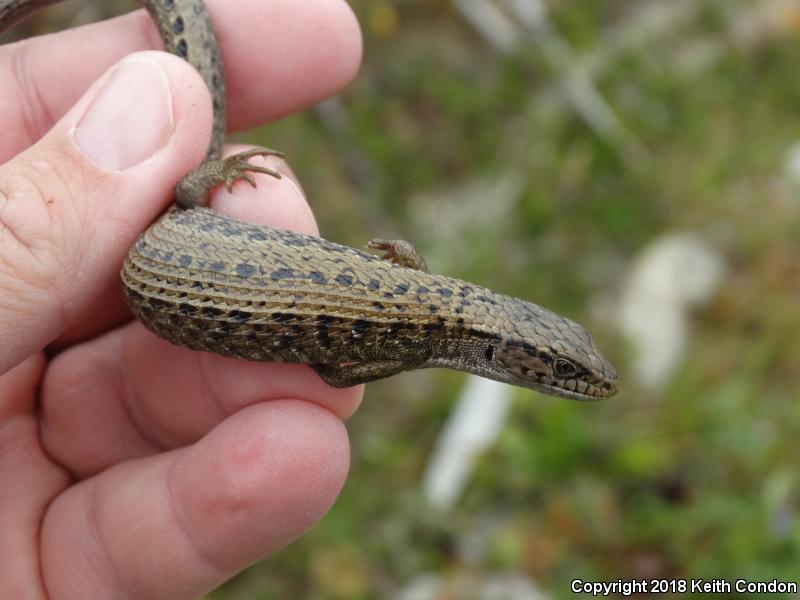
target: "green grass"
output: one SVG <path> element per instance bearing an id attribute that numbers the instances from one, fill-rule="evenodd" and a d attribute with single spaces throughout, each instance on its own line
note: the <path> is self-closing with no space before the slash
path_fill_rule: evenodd
<path id="1" fill-rule="evenodd" d="M 433 572 L 450 584 L 508 570 L 529 577 L 555 597 L 567 597 L 571 579 L 737 578 L 793 580 L 800 562 L 800 452 L 800 191 L 785 179 L 786 153 L 800 138 L 800 35 L 790 13 L 766 26 L 757 40 L 733 34 L 733 20 L 760 5 L 754 0 L 699 0 L 687 20 L 630 48 L 611 52 L 615 31 L 643 4 L 629 0 L 549 1 L 553 22 L 578 55 L 610 53 L 594 82 L 630 135 L 617 144 L 594 133 L 556 93 L 560 72 L 548 64 L 535 42 L 527 41 L 513 57 L 495 53 L 444 0 L 352 0 L 365 32 L 365 62 L 359 78 L 340 97 L 351 125 L 346 132 L 332 132 L 313 110 L 251 133 L 248 140 L 285 150 L 303 182 L 325 237 L 359 246 L 375 235 L 411 238 L 428 258 L 432 268 L 535 301 L 584 323 L 621 370 L 620 395 L 602 404 L 572 403 L 517 389 L 512 417 L 499 442 L 482 457 L 464 496 L 451 514 L 435 514 L 420 498 L 420 475 L 464 378 L 459 374 L 427 370 L 369 386 L 364 406 L 348 423 L 353 446 L 351 475 L 335 507 L 307 536 L 258 564 L 210 596 L 216 600 L 292 598 L 384 599 L 422 573 Z M 730 272 L 711 304 L 693 315 L 691 341 L 676 375 L 661 394 L 638 389 L 629 373 L 630 353 L 601 306 L 614 303 L 636 253 L 663 233 L 689 230 L 703 236 L 723 254 Z"/>
<path id="2" fill-rule="evenodd" d="M 444 371 L 404 375 L 403 384 L 372 384 L 362 410 L 348 423 L 353 442 L 353 473 L 332 512 L 305 538 L 258 565 L 212 597 L 222 600 L 263 592 L 263 598 L 382 598 L 421 572 L 435 572 L 448 580 L 510 570 L 530 576 L 557 597 L 567 597 L 570 580 L 670 577 L 793 579 L 800 556 L 800 526 L 797 519 L 800 365 L 800 196 L 785 183 L 784 164 L 789 147 L 800 138 L 800 38 L 796 31 L 776 29 L 749 45 L 732 39 L 729 16 L 756 4 L 705 2 L 683 27 L 614 57 L 595 84 L 643 150 L 632 163 L 624 148 L 597 137 L 553 92 L 557 78 L 531 43 L 511 58 L 495 54 L 442 2 L 353 2 L 366 30 L 365 65 L 357 82 L 341 96 L 353 126 L 347 140 L 327 133 L 313 113 L 265 129 L 258 139 L 289 150 L 327 236 L 356 245 L 382 232 L 376 226 L 415 240 L 438 269 L 534 300 L 586 323 L 621 368 L 621 394 L 600 406 L 569 403 L 518 390 L 513 417 L 495 448 L 484 456 L 463 499 L 451 515 L 435 515 L 418 497 L 422 469 L 463 379 Z M 691 344 L 675 377 L 663 394 L 648 393 L 631 383 L 624 344 L 606 321 L 589 311 L 593 297 L 615 297 L 635 253 L 660 234 L 675 230 L 696 231 L 721 250 L 730 272 L 713 303 L 693 316 Z M 604 49 L 603 32 L 628 17 L 634 2 L 551 2 L 556 24 L 579 53 Z M 458 213 L 483 207 L 462 190 L 510 174 L 522 182 L 509 207 L 475 233 Z M 366 188 L 348 179 L 341 159 L 354 151 L 375 168 Z M 691 67 L 702 47 L 715 47 L 716 57 L 700 67 Z M 466 561 L 458 548 L 473 537 L 481 550 Z M 426 224 L 420 213 L 437 215 L 442 221 Z M 454 242 L 466 252 L 447 252 Z M 498 210 L 486 196 L 486 211 Z"/>

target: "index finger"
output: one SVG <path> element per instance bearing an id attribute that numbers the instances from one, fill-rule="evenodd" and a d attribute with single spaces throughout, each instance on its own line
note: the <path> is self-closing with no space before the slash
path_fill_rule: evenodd
<path id="1" fill-rule="evenodd" d="M 205 0 L 222 50 L 227 79 L 228 127 L 233 130 L 251 127 L 303 109 L 336 92 L 354 76 L 361 58 L 361 37 L 354 15 L 344 0 L 238 0 L 234 3 L 221 0 Z M 0 161 L 6 160 L 39 139 L 52 125 L 108 67 L 127 54 L 144 49 L 161 49 L 162 45 L 155 26 L 147 14 L 142 10 L 111 20 L 28 40 L 0 48 L 0 80 L 8 83 L 0 88 L 0 127 L 4 140 L 0 154 Z"/>

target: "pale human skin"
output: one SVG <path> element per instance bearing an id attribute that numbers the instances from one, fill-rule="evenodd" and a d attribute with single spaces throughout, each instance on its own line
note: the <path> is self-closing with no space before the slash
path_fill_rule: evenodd
<path id="1" fill-rule="evenodd" d="M 0 454 L 0 598 L 196 598 L 219 585 L 251 563 L 288 544 L 319 520 L 333 503 L 344 482 L 350 457 L 343 421 L 358 407 L 362 388 L 329 389 L 308 366 L 249 363 L 173 347 L 131 321 L 120 292 L 118 270 L 130 244 L 169 202 L 173 182 L 203 160 L 210 132 L 212 106 L 200 77 L 181 59 L 159 52 L 138 52 L 161 47 L 158 36 L 146 13 L 140 11 L 108 22 L 0 48 L 0 222 Z M 360 62 L 361 40 L 357 24 L 344 0 L 207 0 L 222 47 L 227 71 L 229 130 L 248 128 L 305 108 L 342 88 L 354 75 Z M 271 158 L 268 163 L 288 176 L 280 180 L 257 175 L 258 189 L 237 183 L 232 195 L 217 190 L 211 205 L 238 218 L 315 234 L 317 225 L 287 164 Z"/>

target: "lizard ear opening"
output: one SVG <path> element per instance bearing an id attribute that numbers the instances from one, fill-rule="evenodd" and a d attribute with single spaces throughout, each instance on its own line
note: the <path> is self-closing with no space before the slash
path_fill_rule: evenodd
<path id="1" fill-rule="evenodd" d="M 493 361 L 495 354 L 495 348 L 493 345 L 489 345 L 486 349 L 484 355 L 487 361 L 491 363 Z"/>

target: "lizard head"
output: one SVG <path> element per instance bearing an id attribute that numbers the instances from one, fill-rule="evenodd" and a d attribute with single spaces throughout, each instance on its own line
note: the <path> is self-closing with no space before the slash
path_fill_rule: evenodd
<path id="1" fill-rule="evenodd" d="M 506 325 L 490 339 L 483 353 L 481 369 L 483 375 L 501 381 L 543 392 L 552 395 L 582 400 L 598 400 L 613 396 L 617 389 L 617 374 L 615 368 L 597 349 L 590 335 L 581 325 L 534 304 L 515 299 L 504 303 L 508 311 L 501 319 Z"/>

